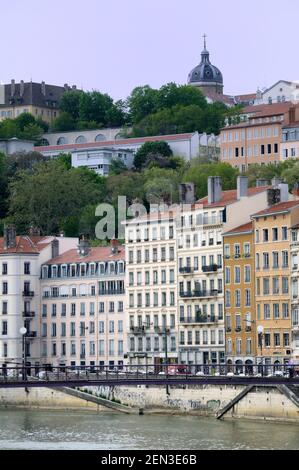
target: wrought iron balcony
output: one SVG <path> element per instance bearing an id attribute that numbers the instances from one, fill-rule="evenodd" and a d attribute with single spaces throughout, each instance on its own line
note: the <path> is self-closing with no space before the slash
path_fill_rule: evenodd
<path id="1" fill-rule="evenodd" d="M 165 334 L 169 334 L 170 332 L 170 328 L 164 327 L 155 326 L 154 329 L 155 333 L 161 335 Z"/>
<path id="2" fill-rule="evenodd" d="M 31 332 L 27 332 L 25 336 L 25 337 L 29 339 L 33 339 L 37 337 L 37 332 L 35 331 L 29 331 Z"/>
<path id="3" fill-rule="evenodd" d="M 28 311 L 24 311 L 26 312 L 22 312 L 22 316 L 25 318 L 34 318 L 35 316 L 35 312 L 31 311 L 32 312 Z"/>
<path id="4" fill-rule="evenodd" d="M 31 298 L 35 296 L 33 295 L 35 295 L 33 291 L 26 290 L 24 291 L 23 292 L 23 297 L 29 297 Z"/>
<path id="5" fill-rule="evenodd" d="M 218 266 L 217 264 L 213 264 L 213 265 L 202 266 L 202 271 L 205 273 L 217 272 L 218 270 Z"/>
<path id="6" fill-rule="evenodd" d="M 194 268 L 190 267 L 183 267 L 179 269 L 180 274 L 190 274 L 194 273 Z"/>
<path id="7" fill-rule="evenodd" d="M 216 317 L 206 316 L 198 316 L 194 317 L 184 317 L 180 318 L 180 323 L 189 324 L 201 324 L 216 323 L 217 321 Z"/>
<path id="8" fill-rule="evenodd" d="M 146 327 L 144 326 L 131 326 L 130 328 L 130 332 L 136 335 L 144 335 L 146 332 Z"/>
<path id="9" fill-rule="evenodd" d="M 184 291 L 180 291 L 180 297 L 185 298 L 199 298 L 216 297 L 217 295 L 222 293 L 222 291 L 217 291 L 219 290 L 215 289 L 213 290 L 207 291 L 209 290 L 203 291 L 197 290 L 193 291 L 189 291 L 185 292 Z"/>

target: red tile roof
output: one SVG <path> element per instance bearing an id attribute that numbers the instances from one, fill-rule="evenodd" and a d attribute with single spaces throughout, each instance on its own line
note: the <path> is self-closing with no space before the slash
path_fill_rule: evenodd
<path id="1" fill-rule="evenodd" d="M 4 249 L 4 237 L 0 238 L 0 254 L 15 253 L 34 254 L 38 254 L 40 251 L 51 243 L 51 240 L 47 242 L 48 237 L 41 237 L 33 236 L 35 237 L 23 236 L 16 236 L 16 247 L 12 248 Z"/>
<path id="2" fill-rule="evenodd" d="M 208 196 L 205 196 L 207 197 L 201 199 L 195 203 L 195 208 L 199 205 L 203 205 L 204 208 L 209 208 L 226 206 L 232 204 L 238 200 L 237 197 L 237 190 L 230 190 L 226 191 L 222 191 L 222 197 L 220 201 L 210 204 L 208 202 Z M 260 187 L 248 188 L 248 193 L 246 194 L 250 197 L 265 191 L 271 188 L 271 186 L 264 186 Z"/>
<path id="3" fill-rule="evenodd" d="M 68 251 L 54 259 L 52 259 L 44 264 L 53 265 L 57 265 L 75 263 L 83 263 L 103 261 L 112 261 L 125 260 L 125 250 L 123 246 L 118 246 L 118 253 L 113 255 L 110 247 L 95 247 L 91 248 L 90 253 L 84 257 L 79 255 L 77 249 L 73 249 Z"/>
<path id="4" fill-rule="evenodd" d="M 291 201 L 283 202 L 273 205 L 268 208 L 257 213 L 251 216 L 254 218 L 266 215 L 269 215 L 281 212 L 288 212 L 293 208 L 297 206 L 298 208 L 299 206 L 299 200 L 293 200 Z"/>
<path id="5" fill-rule="evenodd" d="M 109 141 L 92 142 L 79 144 L 76 143 L 72 144 L 49 146 L 34 147 L 37 152 L 51 151 L 70 150 L 74 149 L 98 148 L 116 145 L 127 145 L 142 144 L 146 142 L 163 141 L 173 141 L 190 139 L 195 133 L 184 133 L 186 134 L 164 135 L 145 137 L 124 139 Z"/>
<path id="6" fill-rule="evenodd" d="M 284 103 L 265 104 L 249 106 L 244 108 L 243 113 L 246 114 L 251 114 L 253 113 L 257 115 L 257 117 L 266 116 L 270 116 L 278 114 L 283 114 L 288 111 L 290 107 L 294 106 L 295 105 L 291 102 L 282 102 Z"/>
<path id="7" fill-rule="evenodd" d="M 236 234 L 252 232 L 253 228 L 253 224 L 254 223 L 250 222 L 246 224 L 244 224 L 233 229 L 229 231 L 225 233 L 224 232 L 224 236 Z"/>

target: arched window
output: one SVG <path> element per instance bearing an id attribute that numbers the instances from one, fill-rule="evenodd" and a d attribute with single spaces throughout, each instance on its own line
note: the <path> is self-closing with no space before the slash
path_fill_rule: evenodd
<path id="1" fill-rule="evenodd" d="M 48 140 L 43 138 L 42 140 L 41 138 L 40 145 L 43 146 L 49 146 L 49 141 Z"/>
<path id="2" fill-rule="evenodd" d="M 95 138 L 95 142 L 105 141 L 106 139 L 106 137 L 102 134 L 98 134 Z"/>
<path id="3" fill-rule="evenodd" d="M 60 137 L 57 141 L 57 145 L 63 145 L 67 144 L 67 141 L 65 137 Z"/>
<path id="4" fill-rule="evenodd" d="M 122 133 L 118 133 L 117 135 L 116 133 L 115 140 L 121 140 L 125 138 L 123 134 Z"/>
<path id="5" fill-rule="evenodd" d="M 87 142 L 87 139 L 83 136 L 81 135 L 77 137 L 75 142 L 78 144 L 85 143 Z"/>

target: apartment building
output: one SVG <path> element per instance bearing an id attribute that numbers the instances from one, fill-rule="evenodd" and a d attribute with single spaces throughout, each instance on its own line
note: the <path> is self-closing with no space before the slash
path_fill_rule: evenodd
<path id="1" fill-rule="evenodd" d="M 251 220 L 249 223 L 237 227 L 225 233 L 223 237 L 224 255 L 224 279 L 225 301 L 225 320 L 226 342 L 226 363 L 232 365 L 249 367 L 255 363 L 256 349 L 256 329 L 255 306 L 255 270 L 253 224 Z"/>
<path id="2" fill-rule="evenodd" d="M 267 208 L 273 196 L 273 188 L 266 186 L 261 186 L 254 188 L 248 188 L 248 181 L 246 177 L 238 177 L 237 190 L 229 191 L 222 191 L 221 179 L 217 177 L 210 177 L 208 183 L 208 196 L 196 202 L 190 210 L 180 215 L 180 233 L 177 228 L 178 248 L 178 281 L 179 287 L 178 298 L 179 320 L 179 352 L 180 362 L 190 364 L 221 363 L 225 362 L 225 322 L 224 297 L 223 234 L 241 223 L 248 223 L 254 207 Z"/>
<path id="3" fill-rule="evenodd" d="M 288 159 L 299 158 L 299 121 L 298 121 L 282 127 L 282 140 L 281 144 L 280 157 L 282 161 L 286 161 Z"/>
<path id="4" fill-rule="evenodd" d="M 292 349 L 293 353 L 293 358 L 297 360 L 299 359 L 299 224 L 295 224 L 291 229 L 291 238 L 290 242 L 291 248 L 291 290 L 291 310 L 292 308 L 291 317 L 292 317 L 291 324 L 292 331 L 291 344 Z"/>
<path id="5" fill-rule="evenodd" d="M 253 164 L 258 164 L 263 165 L 272 163 L 277 164 L 281 158 L 281 151 L 280 146 L 282 139 L 282 129 L 283 125 L 287 125 L 294 121 L 299 120 L 299 107 L 289 102 L 279 103 L 278 104 L 254 106 L 249 108 L 245 108 L 244 112 L 243 119 L 239 124 L 227 126 L 221 130 L 220 142 L 221 148 L 221 161 L 226 162 L 243 172 L 247 171 L 248 167 Z"/>
<path id="6" fill-rule="evenodd" d="M 17 236 L 14 226 L 6 226 L 4 230 L 4 237 L 0 239 L 0 286 L 1 290 L 0 301 L 0 366 L 5 367 L 10 366 L 21 365 L 24 357 L 28 367 L 40 364 L 39 322 L 40 312 L 39 298 L 40 294 L 40 268 L 41 264 L 52 257 L 59 248 L 61 253 L 76 245 L 76 239 L 48 237 L 41 237 L 32 230 L 29 236 Z M 23 339 L 20 329 L 26 327 L 26 333 Z"/>
<path id="7" fill-rule="evenodd" d="M 44 263 L 41 268 L 41 363 L 53 366 L 113 366 L 123 366 L 125 357 L 127 337 L 126 333 L 125 296 L 124 284 L 125 276 L 125 249 L 114 240 L 109 247 L 100 247 L 92 248 L 87 240 L 83 238 L 79 241 L 78 249 L 73 249 Z"/>
<path id="8" fill-rule="evenodd" d="M 25 82 L 22 80 L 18 83 L 12 79 L 10 84 L 0 84 L 0 121 L 9 118 L 15 118 L 24 113 L 28 113 L 49 123 L 59 115 L 59 109 L 61 98 L 65 92 L 71 90 L 71 88 L 66 84 L 63 86 L 50 85 L 43 82 L 39 83 L 29 82 Z M 77 89 L 74 85 L 72 89 Z"/>
<path id="9" fill-rule="evenodd" d="M 133 220 L 127 221 L 125 230 L 127 267 L 126 274 L 126 313 L 128 320 L 128 355 L 130 364 L 154 364 L 158 367 L 162 362 L 176 363 L 178 359 L 177 342 L 178 323 L 177 318 L 177 255 L 175 218 L 173 213 L 162 211 L 156 211 L 144 216 L 137 217 Z"/>
<path id="10" fill-rule="evenodd" d="M 287 362 L 292 357 L 293 351 L 292 345 L 291 286 L 291 262 L 290 258 L 292 239 L 291 229 L 299 223 L 299 200 L 291 200 L 276 204 L 252 216 L 255 241 L 255 264 L 256 286 L 256 313 L 257 355 L 259 363 L 270 364 L 279 364 Z M 295 311 L 295 298 L 294 301 L 294 319 L 296 318 Z M 295 248 L 293 241 L 293 249 Z"/>

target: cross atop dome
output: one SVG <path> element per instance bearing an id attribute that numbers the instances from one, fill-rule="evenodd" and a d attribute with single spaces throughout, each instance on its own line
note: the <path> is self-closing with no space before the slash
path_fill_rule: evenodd
<path id="1" fill-rule="evenodd" d="M 208 36 L 207 37 L 206 32 L 203 36 L 204 40 L 204 48 L 206 51 L 206 39 Z"/>

